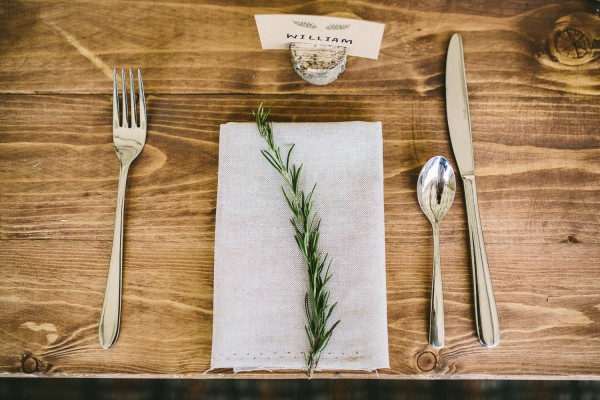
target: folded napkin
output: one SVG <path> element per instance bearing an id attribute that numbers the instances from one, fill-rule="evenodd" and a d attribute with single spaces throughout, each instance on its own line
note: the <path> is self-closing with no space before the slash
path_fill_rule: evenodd
<path id="1" fill-rule="evenodd" d="M 215 244 L 213 336 L 211 368 L 232 368 L 236 371 L 263 369 L 306 369 L 304 354 L 308 348 L 305 326 L 304 298 L 308 283 L 306 265 L 294 240 L 291 213 L 282 194 L 283 179 L 261 154 L 260 150 L 268 148 L 254 123 L 228 123 L 221 126 L 219 148 L 219 165 Z M 333 276 L 328 285 L 331 303 L 339 301 L 330 322 L 341 320 L 319 362 L 317 370 L 372 370 L 389 367 L 386 300 L 382 141 L 381 123 L 357 122 L 337 123 L 275 123 L 274 138 L 284 154 L 295 143 L 291 163 L 303 164 L 301 187 L 307 192 L 317 183 L 314 195 L 314 209 L 321 219 L 320 250 L 333 258 L 331 269 Z"/>

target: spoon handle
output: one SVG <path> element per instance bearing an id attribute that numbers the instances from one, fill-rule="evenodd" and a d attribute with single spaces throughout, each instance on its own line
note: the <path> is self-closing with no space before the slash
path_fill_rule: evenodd
<path id="1" fill-rule="evenodd" d="M 485 247 L 478 206 L 475 178 L 474 175 L 463 175 L 463 181 L 464 185 L 471 252 L 472 267 L 474 290 L 474 298 L 476 322 L 479 339 L 482 345 L 486 347 L 495 347 L 499 342 L 499 325 L 494 295 Z"/>
<path id="2" fill-rule="evenodd" d="M 432 223 L 433 233 L 433 244 L 434 252 L 432 282 L 431 303 L 430 316 L 429 343 L 432 347 L 440 348 L 444 346 L 444 310 L 442 284 L 441 270 L 439 228 L 439 224 L 437 222 Z"/>

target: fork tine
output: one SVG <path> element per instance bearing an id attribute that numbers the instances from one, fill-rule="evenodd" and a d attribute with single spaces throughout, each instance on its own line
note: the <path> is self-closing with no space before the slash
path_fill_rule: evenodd
<path id="1" fill-rule="evenodd" d="M 136 122 L 136 107 L 135 98 L 134 83 L 133 74 L 131 69 L 130 67 L 129 72 L 130 90 L 131 112 L 131 125 L 132 127 L 136 127 L 138 126 Z"/>
<path id="2" fill-rule="evenodd" d="M 140 127 L 145 128 L 146 128 L 147 121 L 146 112 L 146 107 L 144 89 L 142 78 L 142 76 L 140 71 L 138 68 L 138 75 L 139 97 L 140 119 Z"/>
<path id="3" fill-rule="evenodd" d="M 113 72 L 113 80 L 114 84 L 113 95 L 113 122 L 114 128 L 118 128 L 120 126 L 119 109 L 118 85 L 118 80 L 116 70 L 114 67 Z"/>
<path id="4" fill-rule="evenodd" d="M 121 126 L 125 128 L 129 128 L 128 115 L 127 117 L 128 110 L 126 84 L 126 82 L 125 75 L 123 67 L 121 70 L 122 86 L 122 122 Z"/>

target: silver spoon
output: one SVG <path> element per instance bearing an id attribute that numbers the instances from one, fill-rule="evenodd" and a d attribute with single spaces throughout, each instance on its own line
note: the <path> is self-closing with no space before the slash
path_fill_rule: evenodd
<path id="1" fill-rule="evenodd" d="M 432 286 L 429 337 L 429 344 L 434 347 L 441 348 L 444 344 L 444 316 L 439 241 L 440 223 L 451 206 L 456 192 L 456 181 L 453 169 L 447 160 L 441 156 L 437 156 L 430 159 L 424 166 L 420 173 L 417 185 L 417 193 L 418 201 L 423 212 L 432 224 L 434 244 L 434 252 Z"/>

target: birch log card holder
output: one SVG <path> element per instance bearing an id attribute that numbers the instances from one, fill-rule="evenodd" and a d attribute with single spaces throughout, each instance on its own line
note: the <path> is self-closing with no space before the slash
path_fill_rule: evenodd
<path id="1" fill-rule="evenodd" d="M 293 69 L 303 80 L 314 85 L 327 85 L 335 81 L 341 73 L 345 72 L 347 55 L 377 60 L 385 25 L 380 23 L 353 19 L 321 16 L 284 14 L 254 15 L 261 43 L 262 49 L 288 49 L 290 53 Z"/>

